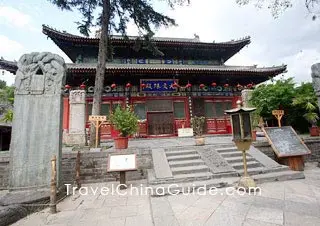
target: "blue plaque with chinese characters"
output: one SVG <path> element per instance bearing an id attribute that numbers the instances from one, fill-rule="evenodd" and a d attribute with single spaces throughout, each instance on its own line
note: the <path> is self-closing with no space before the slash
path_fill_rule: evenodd
<path id="1" fill-rule="evenodd" d="M 146 64 L 146 59 L 137 59 L 137 64 Z"/>
<path id="2" fill-rule="evenodd" d="M 165 59 L 164 62 L 164 64 L 174 64 L 174 60 L 172 59 Z"/>
<path id="3" fill-rule="evenodd" d="M 172 79 L 141 79 L 140 82 L 140 87 L 141 91 L 146 92 L 176 92 L 177 90 L 177 88 L 173 86 L 173 85 L 176 80 Z"/>

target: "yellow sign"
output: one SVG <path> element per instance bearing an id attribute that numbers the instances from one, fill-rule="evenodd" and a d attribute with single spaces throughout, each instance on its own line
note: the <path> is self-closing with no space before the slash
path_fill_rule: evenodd
<path id="1" fill-rule="evenodd" d="M 272 113 L 277 119 L 278 121 L 278 126 L 281 127 L 281 119 L 284 114 L 284 110 L 273 110 Z"/>
<path id="2" fill-rule="evenodd" d="M 284 110 L 273 110 L 272 113 L 274 115 L 284 115 Z"/>
<path id="3" fill-rule="evenodd" d="M 89 121 L 95 126 L 96 132 L 96 139 L 95 146 L 97 149 L 98 143 L 99 129 L 103 122 L 104 122 L 108 119 L 107 118 L 106 116 L 98 115 L 90 115 L 89 117 Z"/>
<path id="4" fill-rule="evenodd" d="M 106 121 L 107 119 L 107 117 L 106 116 L 96 115 L 90 115 L 89 117 L 89 121 Z"/>

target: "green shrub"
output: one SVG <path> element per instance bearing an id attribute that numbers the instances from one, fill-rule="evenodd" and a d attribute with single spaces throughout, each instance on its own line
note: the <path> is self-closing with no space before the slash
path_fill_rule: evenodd
<path id="1" fill-rule="evenodd" d="M 121 108 L 119 105 L 115 110 L 110 116 L 110 120 L 111 122 L 120 133 L 121 136 L 126 137 L 135 134 L 138 130 L 138 119 L 136 115 L 134 113 L 129 107 L 125 108 Z"/>
<path id="2" fill-rule="evenodd" d="M 191 120 L 192 125 L 193 129 L 194 132 L 196 136 L 202 136 L 203 132 L 204 132 L 205 118 L 206 117 L 202 117 L 194 116 Z"/>

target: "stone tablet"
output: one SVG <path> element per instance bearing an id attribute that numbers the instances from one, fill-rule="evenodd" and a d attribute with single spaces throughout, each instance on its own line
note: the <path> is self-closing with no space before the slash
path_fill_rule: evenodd
<path id="1" fill-rule="evenodd" d="M 319 111 L 320 109 L 320 63 L 319 63 L 312 65 L 311 69 L 312 73 L 311 74 L 312 78 L 312 82 L 315 93 L 318 99 Z"/>
<path id="2" fill-rule="evenodd" d="M 15 190 L 19 189 L 26 190 L 33 190 L 36 188 L 50 188 L 51 166 L 51 157 L 56 154 L 57 162 L 57 181 L 59 187 L 61 175 L 60 171 L 61 159 L 62 125 L 62 95 L 66 77 L 66 67 L 63 58 L 55 54 L 45 52 L 43 53 L 36 53 L 26 54 L 21 57 L 18 63 L 18 69 L 16 74 L 15 87 L 14 115 L 12 127 L 12 136 L 10 150 L 10 163 L 9 190 Z"/>
<path id="3" fill-rule="evenodd" d="M 282 157 L 298 156 L 310 154 L 311 152 L 298 136 L 291 126 L 286 126 L 282 127 L 265 127 L 263 130 L 268 140 L 277 156 L 281 158 Z"/>

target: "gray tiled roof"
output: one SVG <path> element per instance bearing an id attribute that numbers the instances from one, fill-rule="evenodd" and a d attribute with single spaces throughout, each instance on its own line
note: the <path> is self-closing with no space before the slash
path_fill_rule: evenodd
<path id="1" fill-rule="evenodd" d="M 246 43 L 250 43 L 250 36 L 247 36 L 236 40 L 232 40 L 224 42 L 214 42 L 216 41 L 210 42 L 202 42 L 197 38 L 183 38 L 163 37 L 153 37 L 151 38 L 155 41 L 170 42 L 178 42 L 182 43 L 184 42 L 188 43 L 211 44 L 218 44 L 216 45 L 223 44 L 231 44 L 231 45 L 235 44 Z M 87 37 L 71 34 L 65 31 L 60 31 L 50 27 L 46 25 L 42 25 L 43 27 L 43 33 L 47 34 L 48 36 L 47 32 L 58 35 L 61 37 L 67 37 L 75 39 L 89 40 L 93 41 L 93 40 L 97 41 L 98 39 L 99 38 Z M 116 40 L 122 40 L 126 39 L 123 36 L 119 35 L 111 35 L 110 38 Z M 128 36 L 126 37 L 130 40 L 135 40 L 139 37 L 137 36 Z"/>
<path id="2" fill-rule="evenodd" d="M 286 65 L 277 66 L 269 67 L 261 67 L 259 68 L 255 66 L 229 66 L 221 65 L 223 66 L 203 65 L 181 65 L 159 64 L 118 64 L 106 63 L 106 69 L 129 69 L 138 70 L 136 69 L 146 70 L 150 69 L 157 70 L 189 70 L 222 71 L 231 72 L 235 71 L 254 72 L 266 72 L 271 71 L 286 70 Z M 72 70 L 73 69 L 95 69 L 97 65 L 96 63 L 81 63 L 77 64 L 67 64 L 67 68 Z"/>

